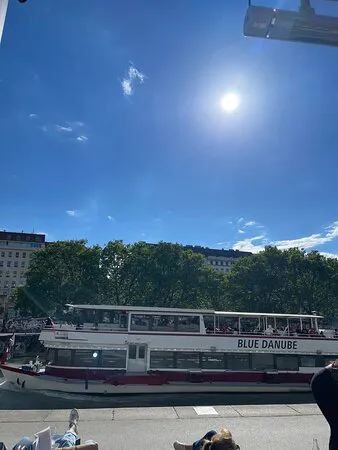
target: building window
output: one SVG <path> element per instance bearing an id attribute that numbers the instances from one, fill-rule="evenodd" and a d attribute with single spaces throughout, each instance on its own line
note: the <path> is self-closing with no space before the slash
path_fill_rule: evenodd
<path id="1" fill-rule="evenodd" d="M 170 351 L 151 351 L 150 354 L 150 368 L 153 369 L 173 369 L 174 367 L 174 352 Z"/>
<path id="2" fill-rule="evenodd" d="M 12 252 L 10 252 L 12 251 L 8 252 L 8 257 L 12 257 Z"/>
<path id="3" fill-rule="evenodd" d="M 16 281 L 12 281 L 12 286 L 10 287 L 15 288 L 16 286 Z"/>
<path id="4" fill-rule="evenodd" d="M 3 275 L 3 271 L 0 271 L 0 277 L 4 276 Z"/>
<path id="5" fill-rule="evenodd" d="M 3 267 L 4 265 L 4 261 L 0 261 L 0 267 Z"/>
<path id="6" fill-rule="evenodd" d="M 26 258 L 26 252 L 23 252 L 22 257 L 25 258 Z"/>
<path id="7" fill-rule="evenodd" d="M 8 288 L 9 287 L 9 283 L 10 282 L 6 281 L 4 283 L 4 288 Z"/>
<path id="8" fill-rule="evenodd" d="M 5 252 L 3 250 L 1 253 L 1 257 L 5 257 Z"/>
<path id="9" fill-rule="evenodd" d="M 16 258 L 20 257 L 19 256 L 19 252 L 16 252 L 15 255 Z"/>
<path id="10" fill-rule="evenodd" d="M 11 261 L 7 261 L 7 267 L 11 267 Z"/>
<path id="11" fill-rule="evenodd" d="M 6 271 L 6 277 L 9 277 L 10 276 L 10 272 L 8 271 Z"/>
<path id="12" fill-rule="evenodd" d="M 14 261 L 14 267 L 16 267 L 17 269 L 18 265 L 18 261 Z"/>
<path id="13" fill-rule="evenodd" d="M 13 271 L 13 277 L 17 277 L 17 271 Z"/>
<path id="14" fill-rule="evenodd" d="M 24 268 L 25 267 L 25 263 L 23 260 L 21 263 L 21 268 Z"/>

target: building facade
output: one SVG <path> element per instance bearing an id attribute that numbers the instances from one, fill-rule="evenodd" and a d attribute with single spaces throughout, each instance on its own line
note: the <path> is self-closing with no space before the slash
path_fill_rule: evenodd
<path id="1" fill-rule="evenodd" d="M 0 306 L 4 307 L 10 298 L 12 290 L 25 284 L 25 275 L 29 265 L 32 256 L 35 251 L 45 247 L 45 234 L 24 233 L 0 231 Z"/>
<path id="2" fill-rule="evenodd" d="M 213 249 L 205 247 L 195 246 L 189 246 L 189 245 L 184 248 L 191 250 L 196 253 L 202 254 L 205 258 L 206 264 L 212 267 L 216 270 L 224 272 L 230 272 L 237 259 L 243 257 L 251 256 L 252 253 L 232 249 L 228 250 L 222 249 Z"/>

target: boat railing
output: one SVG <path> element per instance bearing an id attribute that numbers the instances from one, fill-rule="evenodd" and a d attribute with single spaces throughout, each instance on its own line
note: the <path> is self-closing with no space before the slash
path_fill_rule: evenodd
<path id="1" fill-rule="evenodd" d="M 272 338 L 275 337 L 293 337 L 321 339 L 338 339 L 338 330 L 332 330 L 316 331 L 312 329 L 308 330 L 278 330 L 273 329 L 248 331 L 244 330 L 228 329 L 207 329 L 202 334 L 222 336 L 240 336 L 261 337 L 263 336 Z M 109 332 L 120 331 L 128 332 L 127 327 L 116 324 L 89 324 L 89 323 L 78 325 L 64 323 L 62 324 L 55 324 L 52 326 L 46 326 L 45 329 L 52 329 L 56 331 L 78 331 L 91 332 L 95 331 L 102 332 L 106 331 Z M 158 331 L 152 331 L 152 333 L 157 334 L 162 333 Z"/>

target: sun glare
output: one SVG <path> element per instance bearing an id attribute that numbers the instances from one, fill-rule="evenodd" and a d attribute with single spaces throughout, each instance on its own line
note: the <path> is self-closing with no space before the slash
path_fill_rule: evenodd
<path id="1" fill-rule="evenodd" d="M 221 100 L 221 108 L 225 111 L 230 113 L 236 110 L 240 104 L 240 100 L 239 96 L 235 93 L 227 93 Z"/>

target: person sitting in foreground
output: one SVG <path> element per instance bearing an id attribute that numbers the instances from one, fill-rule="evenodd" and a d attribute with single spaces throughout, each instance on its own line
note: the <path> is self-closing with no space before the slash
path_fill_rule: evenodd
<path id="1" fill-rule="evenodd" d="M 230 431 L 226 429 L 222 429 L 219 433 L 213 430 L 210 431 L 203 436 L 200 440 L 196 441 L 192 444 L 186 444 L 176 441 L 172 444 L 175 450 L 240 450 L 239 444 L 238 446 L 233 439 Z"/>
<path id="2" fill-rule="evenodd" d="M 61 448 L 72 447 L 80 443 L 78 436 L 78 428 L 79 414 L 75 408 L 70 411 L 69 420 L 69 427 L 63 435 L 50 435 L 50 427 L 40 432 L 35 435 L 36 439 L 34 440 L 26 437 L 20 440 L 13 448 L 13 450 L 49 450 L 53 448 Z"/>
<path id="3" fill-rule="evenodd" d="M 334 360 L 331 364 L 317 372 L 313 377 L 311 381 L 311 389 L 316 402 L 321 411 L 328 423 L 331 431 L 329 445 L 329 450 L 338 450 L 338 411 L 337 407 L 338 403 L 338 360 Z"/>

